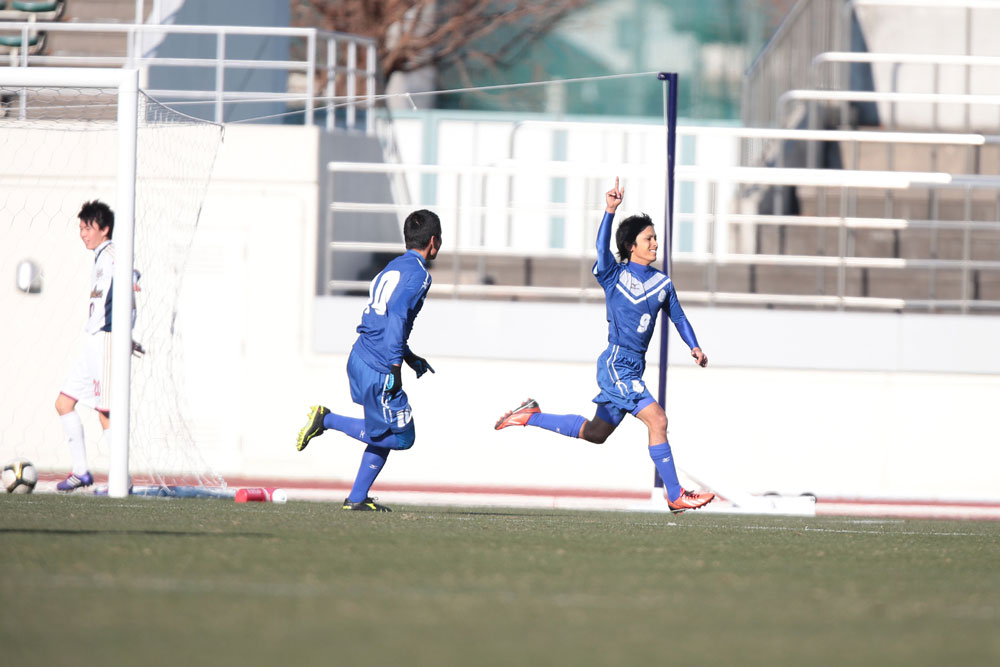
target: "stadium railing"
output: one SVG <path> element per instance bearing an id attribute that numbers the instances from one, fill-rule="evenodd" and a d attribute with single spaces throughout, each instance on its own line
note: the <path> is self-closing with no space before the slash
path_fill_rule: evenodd
<path id="1" fill-rule="evenodd" d="M 838 90 L 792 89 L 784 92 L 777 98 L 776 109 L 776 117 L 780 127 L 795 123 L 788 113 L 789 104 L 796 102 L 814 102 L 823 101 L 838 102 L 909 103 L 936 105 L 946 104 L 967 105 L 987 105 L 993 107 L 1000 105 L 1000 94 L 942 93 L 892 92 Z M 841 118 L 841 125 L 846 124 L 846 118 Z M 1000 127 L 1000 116 L 996 124 Z"/>
<path id="2" fill-rule="evenodd" d="M 146 90 L 148 94 L 157 99 L 186 100 L 188 104 L 213 104 L 215 123 L 224 121 L 224 105 L 244 101 L 278 101 L 301 106 L 305 124 L 313 124 L 315 111 L 323 107 L 328 129 L 333 127 L 336 107 L 344 107 L 347 129 L 373 133 L 371 114 L 364 114 L 362 123 L 358 109 L 374 109 L 376 70 L 375 41 L 356 35 L 305 28 L 288 28 L 97 23 L 70 23 L 27 21 L 3 23 L 3 28 L 21 35 L 22 43 L 27 43 L 32 34 L 43 31 L 49 33 L 79 33 L 116 35 L 125 40 L 125 55 L 38 55 L 22 50 L 13 66 L 133 67 L 166 66 L 212 70 L 216 74 L 213 90 Z M 248 92 L 225 90 L 225 73 L 232 70 L 279 70 L 304 77 L 304 93 L 300 95 L 271 91 Z M 264 37 L 297 39 L 303 44 L 302 57 L 284 60 L 239 59 L 226 57 L 226 41 L 235 37 Z M 147 38 L 157 38 L 171 35 L 204 35 L 215 39 L 215 58 L 178 57 L 162 58 L 144 55 L 142 46 Z M 316 93 L 317 74 L 322 74 L 326 84 L 321 97 Z M 344 95 L 336 95 L 341 88 Z"/>
<path id="3" fill-rule="evenodd" d="M 839 85 L 835 82 L 846 80 L 846 75 L 842 74 L 838 77 L 819 78 L 824 65 L 877 64 L 892 64 L 896 72 L 902 65 L 919 65 L 932 66 L 937 72 L 943 66 L 980 67 L 993 67 L 1000 66 L 1000 57 L 995 56 L 903 53 L 829 51 L 817 54 L 812 60 L 807 81 L 809 88 L 832 88 Z M 889 92 L 899 92 L 895 85 Z"/>
<path id="4" fill-rule="evenodd" d="M 999 208 L 1000 177 L 921 172 L 733 167 L 721 169 L 677 166 L 676 182 L 693 184 L 694 201 L 691 211 L 675 211 L 675 225 L 689 223 L 702 231 L 693 235 L 700 242 L 690 250 L 673 250 L 674 272 L 699 271 L 705 290 L 683 291 L 694 280 L 680 283 L 683 297 L 693 302 L 901 310 L 942 310 L 968 312 L 1000 309 L 1000 293 L 985 299 L 978 285 L 1000 283 L 1000 262 L 975 250 L 1000 238 L 1000 214 L 992 220 L 977 220 L 970 214 L 974 206 Z M 332 179 L 342 173 L 433 174 L 446 181 L 453 200 L 415 204 L 379 204 L 338 201 L 330 204 L 331 224 L 335 227 L 338 213 L 393 213 L 399 216 L 422 205 L 436 209 L 447 226 L 448 242 L 435 269 L 434 292 L 462 297 L 598 300 L 603 296 L 590 277 L 590 265 L 594 261 L 593 232 L 602 212 L 592 201 L 560 203 L 512 200 L 511 179 L 541 176 L 568 180 L 567 191 L 596 193 L 608 174 L 621 175 L 634 185 L 646 180 L 651 193 L 664 176 L 648 166 L 507 161 L 492 165 L 431 165 L 331 163 L 328 167 Z M 960 221 L 856 215 L 853 194 L 950 193 L 967 213 Z M 486 242 L 481 230 L 488 216 L 530 227 L 549 215 L 583 218 L 570 226 L 578 230 L 579 245 L 541 250 L 520 244 Z M 859 255 L 853 239 L 859 231 L 923 230 L 954 235 L 952 256 L 933 245 L 923 256 Z M 787 254 L 764 252 L 746 240 L 749 230 L 777 227 L 826 228 L 836 234 L 835 251 Z M 811 189 L 833 201 L 836 214 L 787 215 L 745 211 L 748 197 L 776 185 Z M 834 274 L 816 282 L 825 285 L 813 291 L 808 283 L 795 285 L 802 293 L 763 293 L 750 285 L 738 290 L 727 289 L 734 279 L 724 274 L 736 267 L 770 267 L 778 271 L 794 269 Z M 859 288 L 859 269 L 896 273 L 910 284 L 915 271 L 949 276 L 949 290 L 931 276 L 922 297 L 911 294 L 922 286 L 908 285 L 909 296 L 894 298 L 866 295 Z M 732 128 L 679 128 L 679 134 L 720 132 L 737 136 L 829 140 L 831 131 L 751 130 Z M 997 141 L 996 137 L 895 133 L 914 142 L 983 144 Z M 328 252 L 398 252 L 398 243 L 364 243 L 333 241 Z M 366 280 L 327 280 L 328 293 L 367 291 Z M 838 140 L 885 142 L 885 133 L 837 132 Z M 492 279 L 482 267 L 488 258 L 500 279 Z M 991 235 L 986 244 L 974 243 L 975 235 Z"/>
<path id="5" fill-rule="evenodd" d="M 815 58 L 826 52 L 860 52 L 865 50 L 860 29 L 856 24 L 858 9 L 898 9 L 902 11 L 918 8 L 965 12 L 966 25 L 971 25 L 975 11 L 1000 11 L 1000 6 L 992 0 L 810 0 L 797 3 L 744 74 L 742 117 L 746 126 L 772 126 L 778 123 L 773 101 L 785 91 L 811 86 Z M 835 68 L 831 88 L 843 90 L 849 88 L 847 68 Z M 935 83 L 934 92 L 940 92 L 939 84 Z"/>

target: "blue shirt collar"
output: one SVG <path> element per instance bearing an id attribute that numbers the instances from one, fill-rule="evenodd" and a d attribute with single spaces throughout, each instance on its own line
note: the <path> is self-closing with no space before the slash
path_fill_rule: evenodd
<path id="1" fill-rule="evenodd" d="M 641 275 L 648 275 L 652 272 L 659 270 L 655 269 L 652 264 L 648 265 L 645 265 L 629 261 L 627 261 L 626 264 L 632 272 Z"/>
<path id="2" fill-rule="evenodd" d="M 407 249 L 405 254 L 412 254 L 418 258 L 422 266 L 426 267 L 426 261 L 422 254 L 413 249 Z"/>

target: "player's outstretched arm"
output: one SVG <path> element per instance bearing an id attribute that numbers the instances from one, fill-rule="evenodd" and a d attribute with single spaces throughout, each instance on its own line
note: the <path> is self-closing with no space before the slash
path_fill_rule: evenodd
<path id="1" fill-rule="evenodd" d="M 704 367 L 709 363 L 707 356 L 700 347 L 693 328 L 687 318 L 676 295 L 676 290 L 671 282 L 668 286 L 668 297 L 663 306 L 668 312 L 669 318 L 674 324 L 681 337 L 691 350 L 691 355 L 699 366 Z"/>
<path id="2" fill-rule="evenodd" d="M 606 193 L 606 212 L 613 215 L 623 200 L 624 192 L 624 187 L 619 185 L 619 178 L 616 176 L 615 186 Z"/>
<path id="3" fill-rule="evenodd" d="M 616 176 L 615 186 L 605 194 L 606 209 L 598 231 L 596 242 L 597 256 L 597 262 L 595 266 L 595 273 L 598 277 L 599 282 L 610 278 L 610 270 L 616 265 L 616 260 L 610 249 L 614 214 L 621 202 L 624 194 L 624 188 L 620 186 L 619 180 Z"/>

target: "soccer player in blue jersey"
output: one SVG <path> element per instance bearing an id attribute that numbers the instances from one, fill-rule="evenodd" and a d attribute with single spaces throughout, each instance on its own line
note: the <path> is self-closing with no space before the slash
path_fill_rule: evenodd
<path id="1" fill-rule="evenodd" d="M 654 226 L 646 214 L 629 216 L 618 225 L 615 236 L 620 261 L 616 261 L 610 249 L 611 232 L 614 215 L 623 198 L 624 190 L 616 177 L 615 186 L 606 193 L 606 210 L 597 235 L 597 261 L 592 271 L 605 291 L 607 319 L 609 324 L 608 346 L 597 361 L 597 380 L 601 392 L 592 400 L 598 405 L 591 421 L 579 415 L 558 415 L 541 412 L 538 402 L 530 399 L 503 416 L 495 425 L 496 431 L 514 425 L 530 425 L 594 443 L 604 443 L 626 415 L 631 414 L 647 425 L 649 436 L 649 454 L 666 487 L 668 505 L 674 513 L 701 507 L 714 500 L 714 494 L 686 491 L 680 485 L 667 436 L 667 416 L 644 385 L 645 355 L 654 331 L 659 311 L 665 309 L 683 339 L 691 349 L 691 355 L 699 366 L 705 367 L 708 361 L 679 303 L 670 277 L 652 267 L 658 247 Z"/>
<path id="2" fill-rule="evenodd" d="M 369 494 L 369 490 L 384 466 L 391 450 L 408 450 L 415 442 L 415 428 L 407 395 L 402 389 L 401 365 L 405 362 L 419 378 L 428 371 L 435 372 L 427 361 L 410 350 L 407 341 L 432 281 L 425 263 L 436 258 L 442 243 L 440 219 L 428 209 L 411 212 L 404 222 L 403 230 L 406 252 L 390 262 L 370 283 L 370 296 L 357 329 L 358 336 L 348 359 L 347 370 L 352 400 L 364 408 L 364 419 L 339 415 L 322 406 L 311 406 L 307 423 L 299 433 L 296 445 L 301 452 L 312 439 L 329 429 L 338 430 L 367 445 L 352 490 L 343 505 L 343 510 L 390 512 L 390 508 L 377 503 Z"/>

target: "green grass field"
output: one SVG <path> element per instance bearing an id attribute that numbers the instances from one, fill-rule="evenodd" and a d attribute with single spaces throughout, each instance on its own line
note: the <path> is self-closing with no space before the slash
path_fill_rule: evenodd
<path id="1" fill-rule="evenodd" d="M 241 504 L 219 500 L 180 500 L 6 495 L 0 498 L 0 657 L 2 665 L 71 664 L 134 665 L 622 665 L 690 663 L 700 665 L 883 665 L 1000 664 L 1000 523 L 970 522 L 733 516 L 690 513 L 684 515 L 483 508 L 396 507 L 392 514 L 349 513 L 327 503 Z"/>

